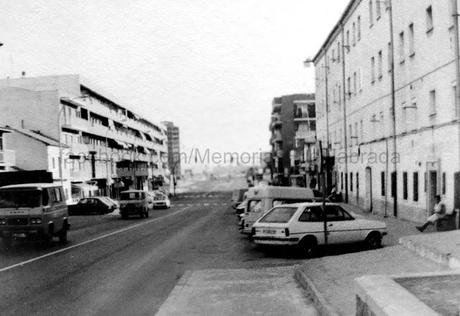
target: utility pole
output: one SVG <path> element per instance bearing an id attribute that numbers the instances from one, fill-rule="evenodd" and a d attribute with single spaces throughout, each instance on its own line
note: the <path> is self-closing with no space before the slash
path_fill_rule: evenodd
<path id="1" fill-rule="evenodd" d="M 390 31 L 391 55 L 391 105 L 392 127 L 393 149 L 393 154 L 391 158 L 393 161 L 393 166 L 394 178 L 390 175 L 390 182 L 391 180 L 390 189 L 394 193 L 393 208 L 393 214 L 396 218 L 398 214 L 397 179 L 397 161 L 396 157 L 397 153 L 397 147 L 396 124 L 396 111 L 395 88 L 395 77 L 394 36 L 394 28 L 393 15 L 392 0 L 388 0 L 389 17 Z M 394 184 L 394 190 L 391 189 Z M 387 155 L 387 160 L 390 159 Z"/>

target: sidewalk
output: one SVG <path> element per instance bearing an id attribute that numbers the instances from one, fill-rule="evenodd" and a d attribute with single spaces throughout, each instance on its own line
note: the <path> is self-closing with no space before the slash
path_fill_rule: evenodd
<path id="1" fill-rule="evenodd" d="M 384 238 L 384 248 L 377 250 L 320 258 L 307 261 L 296 270 L 296 277 L 300 284 L 313 295 L 317 308 L 325 315 L 355 315 L 356 303 L 355 279 L 365 275 L 394 275 L 450 271 L 449 266 L 453 268 L 460 268 L 460 231 L 455 231 L 440 233 L 421 233 L 416 230 L 413 223 L 393 218 L 383 218 L 379 216 L 364 213 L 354 206 L 343 204 L 344 208 L 366 218 L 381 220 L 387 223 L 389 235 Z"/>
<path id="2" fill-rule="evenodd" d="M 311 300 L 305 294 L 295 281 L 293 277 L 293 267 L 278 267 L 276 268 L 252 269 L 225 269 L 188 271 L 180 280 L 158 312 L 157 316 L 184 315 L 223 315 L 268 315 L 317 316 L 318 314 Z"/>

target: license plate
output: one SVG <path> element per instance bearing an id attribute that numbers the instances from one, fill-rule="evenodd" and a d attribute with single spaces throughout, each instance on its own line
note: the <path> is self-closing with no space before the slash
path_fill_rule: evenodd
<path id="1" fill-rule="evenodd" d="M 266 229 L 262 231 L 264 232 L 262 233 L 267 234 L 276 234 L 276 230 L 272 230 Z"/>
<path id="2" fill-rule="evenodd" d="M 13 237 L 20 238 L 25 238 L 26 236 L 26 234 L 24 233 L 13 233 L 13 235 L 12 233 Z"/>

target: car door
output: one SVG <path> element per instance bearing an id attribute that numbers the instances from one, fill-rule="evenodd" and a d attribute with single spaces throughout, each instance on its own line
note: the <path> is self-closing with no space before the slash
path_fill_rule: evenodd
<path id="1" fill-rule="evenodd" d="M 333 244 L 349 243 L 357 241 L 360 232 L 356 220 L 352 217 L 338 205 L 326 205 L 327 224 L 328 234 L 328 243 Z"/>
<path id="2" fill-rule="evenodd" d="M 293 221 L 290 227 L 291 235 L 298 237 L 301 239 L 307 235 L 311 235 L 315 236 L 319 244 L 324 244 L 324 225 L 322 215 L 322 210 L 321 206 L 313 206 L 309 207 L 307 206 L 300 215 L 297 220 Z"/>

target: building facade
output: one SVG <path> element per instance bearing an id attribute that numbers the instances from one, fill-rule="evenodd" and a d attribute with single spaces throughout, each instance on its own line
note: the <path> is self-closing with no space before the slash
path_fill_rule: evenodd
<path id="1" fill-rule="evenodd" d="M 393 0 L 389 1 L 367 0 L 352 0 L 314 59 L 316 70 L 316 95 L 318 122 L 318 138 L 328 147 L 330 154 L 335 157 L 334 178 L 338 188 L 349 202 L 356 204 L 369 211 L 419 222 L 424 221 L 432 211 L 436 195 L 441 195 L 448 209 L 459 208 L 460 168 L 460 147 L 459 92 L 456 87 L 459 76 L 458 25 L 457 0 L 423 0 L 419 1 Z"/>
<path id="2" fill-rule="evenodd" d="M 100 192 L 105 194 L 114 193 L 127 188 L 152 189 L 168 172 L 167 136 L 164 127 L 139 116 L 112 98 L 98 92 L 82 82 L 78 74 L 30 78 L 8 79 L 0 81 L 0 125 L 16 131 L 10 135 L 34 134 L 55 141 L 47 158 L 49 162 L 47 170 L 53 172 L 54 181 L 63 181 L 70 193 L 67 198 L 78 198 L 84 185 L 97 186 Z M 16 152 L 16 167 L 20 169 L 29 169 L 35 167 L 27 165 L 35 158 L 34 152 L 27 152 L 27 141 L 9 142 L 9 150 Z"/>
<path id="3" fill-rule="evenodd" d="M 291 174 L 295 182 L 297 177 L 295 168 L 296 164 L 295 161 L 300 162 L 300 159 L 296 159 L 296 149 L 300 150 L 301 139 L 309 134 L 302 133 L 308 131 L 303 128 L 308 122 L 307 118 L 295 117 L 304 115 L 302 102 L 310 102 L 312 98 L 304 94 L 293 94 L 274 98 L 272 102 L 272 110 L 271 119 L 269 127 L 271 133 L 270 144 L 272 147 L 272 172 L 273 184 L 278 185 L 287 186 L 291 185 Z M 301 124 L 302 120 L 305 124 Z"/>
<path id="4" fill-rule="evenodd" d="M 166 121 L 162 122 L 165 127 L 168 141 L 168 162 L 172 173 L 179 179 L 181 175 L 181 162 L 180 139 L 180 132 L 179 127 L 175 126 L 173 122 Z"/>
<path id="5" fill-rule="evenodd" d="M 294 148 L 291 152 L 291 186 L 310 187 L 315 188 L 317 184 L 317 169 L 314 161 L 316 149 L 316 111 L 315 98 L 314 94 L 308 94 L 304 100 L 298 100 L 294 101 L 294 126 L 295 130 L 294 143 Z"/>

